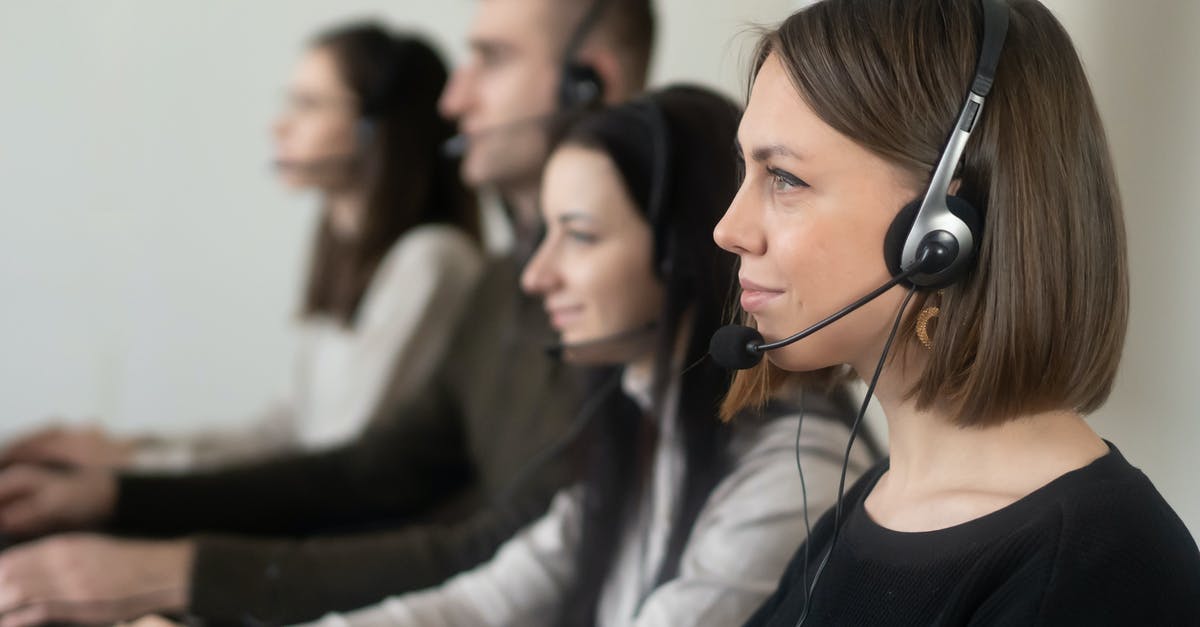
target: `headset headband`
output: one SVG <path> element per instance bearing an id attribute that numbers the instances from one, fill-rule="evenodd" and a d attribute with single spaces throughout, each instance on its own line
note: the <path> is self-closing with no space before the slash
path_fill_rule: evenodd
<path id="1" fill-rule="evenodd" d="M 947 199 L 955 171 L 982 111 L 986 97 L 991 88 L 1008 29 L 1009 13 L 1007 4 L 1002 0 L 980 0 L 983 16 L 983 35 L 975 73 L 970 90 L 928 185 L 926 192 L 904 245 L 899 267 L 906 267 L 917 261 L 918 252 L 926 235 L 938 231 L 946 231 L 955 237 L 961 250 L 973 250 L 976 244 L 968 226 L 947 207 Z"/>
<path id="2" fill-rule="evenodd" d="M 599 101 L 603 95 L 603 81 L 592 66 L 578 62 L 577 57 L 587 38 L 594 29 L 608 7 L 608 0 L 595 0 L 574 30 L 564 49 L 561 67 L 561 74 L 559 90 L 559 104 L 561 109 L 569 109 L 579 106 L 587 106 Z"/>

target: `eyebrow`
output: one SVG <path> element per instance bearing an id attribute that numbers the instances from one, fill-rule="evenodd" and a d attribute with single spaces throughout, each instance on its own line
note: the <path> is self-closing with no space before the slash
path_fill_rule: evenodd
<path id="1" fill-rule="evenodd" d="M 482 56 L 498 55 L 513 50 L 515 47 L 508 43 L 491 39 L 479 38 L 472 38 L 469 42 L 469 47 L 477 53 Z"/>
<path id="2" fill-rule="evenodd" d="M 572 222 L 595 222 L 596 220 L 592 214 L 576 211 L 574 212 L 564 212 L 557 217 L 557 221 L 561 224 L 568 224 Z"/>
<path id="3" fill-rule="evenodd" d="M 750 153 L 752 159 L 757 162 L 763 162 L 768 160 L 773 157 L 787 157 L 795 159 L 802 159 L 802 156 L 790 148 L 782 144 L 775 143 L 762 146 L 757 146 L 752 149 Z M 735 139 L 735 147 L 739 156 L 743 156 L 744 154 L 742 145 L 740 141 Z"/>

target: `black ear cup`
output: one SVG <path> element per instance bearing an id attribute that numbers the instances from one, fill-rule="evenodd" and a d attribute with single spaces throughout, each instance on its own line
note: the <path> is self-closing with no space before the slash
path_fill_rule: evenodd
<path id="1" fill-rule="evenodd" d="M 601 102 L 604 92 L 604 83 L 596 69 L 591 65 L 576 63 L 570 63 L 565 66 L 559 92 L 560 107 L 565 110 L 590 107 Z"/>
<path id="2" fill-rule="evenodd" d="M 982 233 L 982 225 L 979 212 L 967 201 L 958 196 L 946 196 L 946 206 L 950 214 L 956 217 L 966 226 L 972 237 L 973 244 L 969 245 L 965 242 L 955 242 L 953 258 L 945 264 L 945 269 L 932 274 L 917 274 L 907 284 L 930 288 L 939 288 L 947 286 L 962 277 L 971 265 Z M 890 273 L 895 277 L 902 272 L 901 262 L 904 247 L 921 206 L 921 200 L 914 200 L 900 210 L 888 229 L 884 242 L 884 258 Z M 923 240 L 930 234 L 922 234 Z"/>
<path id="3" fill-rule="evenodd" d="M 901 272 L 901 259 L 905 242 L 912 227 L 921 204 L 921 200 L 914 200 L 903 207 L 898 213 L 889 227 L 884 240 L 884 257 L 890 276 L 898 276 Z"/>

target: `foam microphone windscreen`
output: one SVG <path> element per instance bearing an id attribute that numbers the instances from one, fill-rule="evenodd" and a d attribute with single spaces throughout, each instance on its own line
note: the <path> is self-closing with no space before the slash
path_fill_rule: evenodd
<path id="1" fill-rule="evenodd" d="M 763 338 L 757 330 L 750 327 L 738 325 L 727 325 L 717 330 L 710 342 L 709 353 L 719 366 L 731 370 L 740 370 L 752 367 L 761 361 L 763 353 L 750 348 L 751 344 L 759 345 L 763 343 Z"/>

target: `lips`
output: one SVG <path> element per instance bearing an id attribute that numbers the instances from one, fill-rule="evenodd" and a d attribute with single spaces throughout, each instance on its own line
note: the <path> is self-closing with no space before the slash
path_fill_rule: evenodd
<path id="1" fill-rule="evenodd" d="M 743 277 L 739 277 L 740 286 L 742 290 L 740 298 L 740 303 L 743 310 L 752 314 L 762 310 L 772 301 L 783 294 L 783 290 L 771 288 L 761 285 Z"/>
<path id="2" fill-rule="evenodd" d="M 574 306 L 546 307 L 546 312 L 550 319 L 552 326 L 561 331 L 582 314 L 583 310 L 583 305 L 576 305 Z"/>

